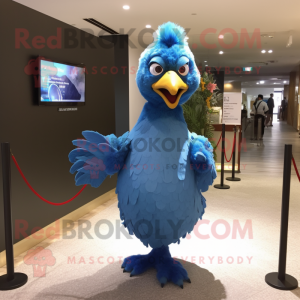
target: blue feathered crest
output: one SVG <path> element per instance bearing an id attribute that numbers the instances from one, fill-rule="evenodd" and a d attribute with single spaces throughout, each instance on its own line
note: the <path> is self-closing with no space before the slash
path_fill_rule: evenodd
<path id="1" fill-rule="evenodd" d="M 187 39 L 188 39 L 186 35 L 185 30 L 180 26 L 176 24 L 171 22 L 168 22 L 158 27 L 158 30 L 153 34 L 154 40 L 154 44 L 157 45 L 157 42 L 161 46 L 165 46 L 168 48 L 172 47 L 174 45 L 184 46 L 188 46 Z"/>

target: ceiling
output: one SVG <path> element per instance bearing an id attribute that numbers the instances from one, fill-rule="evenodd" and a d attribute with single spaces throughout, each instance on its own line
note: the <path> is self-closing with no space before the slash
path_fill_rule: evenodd
<path id="1" fill-rule="evenodd" d="M 147 2 L 139 0 L 116 0 L 112 1 L 86 0 L 53 0 L 49 1 L 33 0 L 14 0 L 17 2 L 52 17 L 98 36 L 100 32 L 99 28 L 83 20 L 85 18 L 93 18 L 120 33 L 127 33 L 131 30 L 130 40 L 138 48 L 142 47 L 138 41 L 139 35 L 148 23 L 155 29 L 161 24 L 167 21 L 173 21 L 188 29 L 189 44 L 195 55 L 197 63 L 211 67 L 227 67 L 230 72 L 225 78 L 227 82 L 234 80 L 240 81 L 246 86 L 256 85 L 257 80 L 264 80 L 266 85 L 277 87 L 289 80 L 289 74 L 300 61 L 300 1 L 288 0 L 281 2 L 254 0 L 250 1 L 226 0 L 216 0 L 212 2 L 203 2 L 192 0 L 181 1 L 177 0 L 168 0 L 162 1 L 154 0 Z M 240 44 L 242 30 L 246 30 L 249 36 L 256 30 L 261 41 L 261 48 L 256 42 L 251 48 L 246 42 L 242 48 Z M 221 47 L 218 37 L 221 31 L 225 30 L 223 42 L 227 44 L 233 43 L 233 35 L 225 28 L 230 28 L 238 40 L 237 45 L 228 49 Z M 205 34 L 205 41 L 210 44 L 216 44 L 216 48 L 210 50 L 199 41 L 204 35 L 203 31 L 209 28 L 214 28 L 216 33 Z M 149 44 L 152 40 L 151 33 L 146 33 L 143 37 L 144 43 Z M 254 67 L 253 72 L 246 74 L 238 71 L 244 67 Z M 290 36 L 292 36 L 292 46 L 286 47 Z M 260 53 L 262 49 L 274 51 L 271 53 Z M 125 4 L 130 6 L 129 10 L 122 9 Z M 274 81 L 270 78 L 279 78 Z M 280 84 L 274 86 L 274 82 Z M 223 54 L 218 53 L 222 50 Z"/>

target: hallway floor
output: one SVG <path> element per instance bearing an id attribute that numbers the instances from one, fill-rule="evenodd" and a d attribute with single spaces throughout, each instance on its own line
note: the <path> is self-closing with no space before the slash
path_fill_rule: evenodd
<path id="1" fill-rule="evenodd" d="M 237 176 L 241 178 L 241 182 L 225 182 L 232 187 L 228 190 L 219 190 L 212 187 L 204 195 L 208 204 L 204 217 L 208 224 L 203 224 L 191 234 L 190 238 L 182 240 L 179 245 L 171 245 L 170 249 L 173 256 L 181 260 L 189 274 L 192 284 L 184 283 L 184 290 L 169 282 L 162 290 L 157 280 L 155 270 L 151 270 L 141 275 L 130 278 L 129 273 L 123 273 L 120 262 L 124 257 L 135 254 L 145 254 L 149 252 L 136 237 L 126 237 L 120 229 L 119 212 L 116 199 L 109 201 L 80 219 L 91 224 L 90 238 L 78 234 L 77 221 L 72 238 L 57 236 L 54 242 L 48 239 L 38 245 L 50 250 L 56 261 L 54 265 L 48 265 L 45 270 L 45 277 L 40 277 L 41 273 L 31 265 L 21 263 L 25 254 L 19 257 L 16 271 L 28 274 L 29 280 L 26 285 L 14 291 L 0 292 L 0 299 L 41 299 L 45 300 L 60 299 L 64 300 L 79 299 L 178 299 L 194 299 L 217 300 L 221 299 L 240 300 L 265 300 L 300 299 L 300 288 L 293 291 L 280 291 L 267 286 L 264 278 L 267 273 L 277 271 L 278 263 L 279 234 L 280 222 L 284 144 L 293 143 L 293 154 L 300 169 L 300 141 L 298 133 L 284 122 L 275 122 L 273 128 L 266 128 L 263 146 L 258 146 L 247 139 L 247 151 L 242 153 L 241 160 L 242 164 L 241 171 Z M 295 277 L 300 281 L 300 199 L 299 195 L 300 185 L 292 166 L 289 233 L 287 265 L 287 273 Z M 96 224 L 100 219 L 113 226 L 113 233 L 108 225 L 102 225 L 100 231 L 102 238 L 97 237 L 97 228 Z M 237 229 L 246 225 L 248 230 L 243 238 Z M 225 238 L 225 225 L 220 225 L 214 230 L 216 222 L 226 224 L 228 236 Z M 102 237 L 111 233 L 111 237 Z M 2 268 L 0 272 L 4 273 L 6 269 Z M 221 179 L 217 178 L 216 183 Z"/>

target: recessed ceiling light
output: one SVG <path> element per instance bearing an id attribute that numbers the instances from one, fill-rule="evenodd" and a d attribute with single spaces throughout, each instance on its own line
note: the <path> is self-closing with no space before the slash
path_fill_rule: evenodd
<path id="1" fill-rule="evenodd" d="M 206 62 L 208 61 L 203 61 Z"/>
<path id="2" fill-rule="evenodd" d="M 146 25 L 146 28 L 151 28 L 151 25 Z"/>
<path id="3" fill-rule="evenodd" d="M 260 81 L 260 84 L 264 84 L 264 81 Z"/>
<path id="4" fill-rule="evenodd" d="M 218 39 L 219 38 L 220 39 L 224 39 L 224 35 L 219 35 Z"/>
<path id="5" fill-rule="evenodd" d="M 256 84 L 260 84 L 258 81 Z"/>
<path id="6" fill-rule="evenodd" d="M 263 50 L 260 52 L 265 53 L 266 53 L 266 50 Z"/>
<path id="7" fill-rule="evenodd" d="M 267 34 L 261 34 L 261 37 L 267 38 L 265 37 L 271 38 L 275 37 L 274 36 Z"/>
<path id="8" fill-rule="evenodd" d="M 225 52 L 221 51 L 220 50 L 219 54 L 223 54 Z"/>
<path id="9" fill-rule="evenodd" d="M 209 65 L 204 65 L 207 66 Z"/>
<path id="10" fill-rule="evenodd" d="M 269 49 L 268 53 L 272 53 L 274 51 L 270 50 Z"/>
<path id="11" fill-rule="evenodd" d="M 125 10 L 127 10 L 131 8 L 127 5 L 124 5 L 123 8 Z"/>
<path id="12" fill-rule="evenodd" d="M 286 83 L 286 81 L 282 82 L 285 83 Z"/>

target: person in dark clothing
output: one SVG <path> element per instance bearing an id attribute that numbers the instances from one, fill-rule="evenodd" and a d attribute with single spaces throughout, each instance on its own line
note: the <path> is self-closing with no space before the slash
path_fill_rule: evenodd
<path id="1" fill-rule="evenodd" d="M 281 102 L 281 117 L 284 122 L 285 119 L 285 113 L 287 101 L 285 96 L 284 98 Z"/>
<path id="2" fill-rule="evenodd" d="M 273 126 L 272 122 L 273 120 L 273 112 L 274 106 L 273 93 L 271 93 L 267 103 L 269 109 L 268 112 L 267 119 L 266 123 L 268 127 L 268 123 L 270 122 L 270 126 Z"/>

